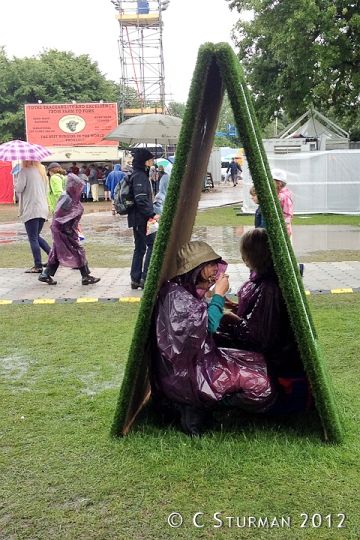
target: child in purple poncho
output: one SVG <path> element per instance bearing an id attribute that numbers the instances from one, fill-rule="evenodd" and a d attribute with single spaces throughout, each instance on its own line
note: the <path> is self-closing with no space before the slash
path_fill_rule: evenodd
<path id="1" fill-rule="evenodd" d="M 100 279 L 90 275 L 84 247 L 80 243 L 78 233 L 79 222 L 83 213 L 84 209 L 80 201 L 85 182 L 73 173 L 69 173 L 66 185 L 66 190 L 58 199 L 54 213 L 51 228 L 53 239 L 53 246 L 49 254 L 47 266 L 38 279 L 40 281 L 49 285 L 56 285 L 57 281 L 53 280 L 52 276 L 54 276 L 60 264 L 75 269 L 79 269 L 82 277 L 82 284 L 87 285 L 97 283 Z"/>
<path id="2" fill-rule="evenodd" d="M 238 303 L 227 300 L 224 306 L 232 309 L 232 313 L 224 313 L 220 330 L 229 333 L 232 337 L 234 345 L 242 349 L 262 353 L 266 359 L 270 372 L 278 379 L 279 395 L 276 405 L 269 411 L 280 413 L 297 412 L 309 409 L 312 404 L 312 395 L 310 383 L 306 374 L 288 312 L 274 267 L 266 229 L 258 228 L 246 232 L 241 238 L 240 251 L 244 262 L 251 271 L 250 279 L 242 285 L 238 292 Z"/>

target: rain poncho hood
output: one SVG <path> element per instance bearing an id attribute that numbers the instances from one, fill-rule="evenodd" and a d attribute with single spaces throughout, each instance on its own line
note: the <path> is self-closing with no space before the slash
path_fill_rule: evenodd
<path id="1" fill-rule="evenodd" d="M 56 205 L 51 226 L 53 238 L 53 247 L 49 255 L 48 264 L 53 264 L 58 261 L 61 264 L 73 268 L 80 268 L 86 264 L 86 258 L 85 251 L 78 238 L 78 225 L 84 210 L 80 200 L 85 183 L 82 179 L 70 172 L 66 185 L 66 190 L 59 198 Z"/>
<path id="2" fill-rule="evenodd" d="M 121 167 L 118 163 L 114 166 L 114 170 L 109 173 L 106 179 L 105 185 L 106 183 L 106 185 L 109 189 L 111 193 L 111 197 L 113 200 L 114 196 L 114 193 L 116 185 L 125 177 L 125 173 L 121 171 Z"/>
<path id="3" fill-rule="evenodd" d="M 172 280 L 185 288 L 193 295 L 200 298 L 204 296 L 206 289 L 196 289 L 197 282 L 201 280 L 200 274 L 203 268 L 212 261 L 218 262 L 218 267 L 215 278 L 221 273 L 225 273 L 228 265 L 206 242 L 200 241 L 192 241 L 183 245 L 178 251 L 176 261 L 177 264 L 176 275 Z M 214 283 L 209 282 L 207 291 Z"/>
<path id="4" fill-rule="evenodd" d="M 195 268 L 187 272 L 176 276 L 170 280 L 182 286 L 186 289 L 194 296 L 198 298 L 202 298 L 209 289 L 213 286 L 214 282 L 209 281 L 207 289 L 199 288 L 196 286 L 200 278 L 200 274 L 202 270 L 210 261 L 207 261 L 202 263 Z M 218 267 L 217 271 L 215 275 L 215 280 L 219 275 L 221 273 L 225 273 L 228 266 L 226 262 L 222 260 L 218 260 Z"/>
<path id="5" fill-rule="evenodd" d="M 149 160 L 154 158 L 154 156 L 150 151 L 145 148 L 140 148 L 135 151 L 132 165 L 133 169 L 138 169 L 145 170 L 146 168 L 145 162 Z"/>
<path id="6" fill-rule="evenodd" d="M 82 179 L 73 173 L 69 173 L 67 176 L 67 181 L 65 187 L 65 192 L 62 198 L 63 203 L 66 199 L 67 203 L 66 206 L 75 209 L 75 206 L 80 203 L 81 196 L 85 183 Z M 61 205 L 57 204 L 56 209 Z M 83 209 L 82 205 L 79 206 L 84 210 Z"/>

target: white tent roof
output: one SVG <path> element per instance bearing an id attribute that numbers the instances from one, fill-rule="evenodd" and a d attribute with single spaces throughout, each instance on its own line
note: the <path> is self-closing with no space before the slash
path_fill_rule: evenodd
<path id="1" fill-rule="evenodd" d="M 280 138 L 290 138 L 302 136 L 308 138 L 319 138 L 322 136 L 328 139 L 348 139 L 349 135 L 348 133 L 323 115 L 314 109 L 309 109 L 308 111 L 289 126 L 286 127 L 279 135 Z"/>
<path id="2" fill-rule="evenodd" d="M 335 138 L 339 138 L 339 135 L 332 131 L 317 120 L 317 119 L 313 117 L 308 119 L 305 123 L 296 130 L 286 137 L 287 138 L 295 137 L 300 136 L 308 138 L 319 138 L 320 136 L 324 136 L 329 139 Z"/>

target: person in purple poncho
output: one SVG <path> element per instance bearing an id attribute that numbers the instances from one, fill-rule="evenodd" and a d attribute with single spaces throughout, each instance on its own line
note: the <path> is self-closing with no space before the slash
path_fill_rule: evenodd
<path id="1" fill-rule="evenodd" d="M 274 403 L 276 396 L 268 373 L 266 361 L 262 354 L 218 346 L 214 336 L 222 318 L 226 292 L 229 286 L 228 277 L 225 273 L 227 266 L 207 243 L 200 241 L 186 243 L 179 251 L 177 257 L 177 275 L 163 285 L 159 293 L 155 309 L 157 351 L 153 357 L 151 376 L 152 394 L 155 401 L 160 402 L 163 397 L 173 402 L 180 411 L 182 429 L 189 435 L 200 435 L 207 414 L 218 401 L 251 412 L 264 412 Z M 214 285 L 214 293 L 208 304 L 206 300 L 209 290 Z"/>
<path id="2" fill-rule="evenodd" d="M 227 300 L 225 307 L 232 308 L 232 313 L 226 313 L 220 326 L 220 330 L 231 334 L 234 346 L 261 353 L 265 356 L 270 372 L 277 378 L 279 391 L 277 403 L 273 410 L 277 412 L 296 412 L 309 409 L 311 404 L 312 396 L 310 384 L 306 374 L 288 312 L 274 267 L 267 232 L 262 227 L 245 232 L 240 241 L 240 252 L 244 262 L 251 270 L 250 279 L 242 285 L 238 292 L 238 304 Z"/>
<path id="3" fill-rule="evenodd" d="M 80 243 L 78 233 L 78 225 L 84 210 L 80 200 L 85 183 L 82 179 L 70 172 L 67 180 L 65 192 L 58 199 L 54 213 L 51 228 L 53 239 L 53 246 L 49 254 L 47 266 L 38 279 L 40 281 L 49 285 L 56 285 L 58 282 L 52 279 L 56 272 L 60 264 L 69 268 L 79 269 L 82 277 L 82 285 L 96 284 L 100 279 L 90 275 L 84 247 Z"/>

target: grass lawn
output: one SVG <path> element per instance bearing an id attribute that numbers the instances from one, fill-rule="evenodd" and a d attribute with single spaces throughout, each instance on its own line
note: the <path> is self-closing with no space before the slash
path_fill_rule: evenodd
<path id="1" fill-rule="evenodd" d="M 109 434 L 138 304 L 73 304 L 0 306 L 2 337 L 0 344 L 0 441 L 0 538 L 6 540 L 95 540 L 124 539 L 149 540 L 226 538 L 295 540 L 308 539 L 358 540 L 360 536 L 359 492 L 360 430 L 359 424 L 360 384 L 358 360 L 360 312 L 358 294 L 309 297 L 311 309 L 329 367 L 345 425 L 346 439 L 342 446 L 333 446 L 322 442 L 320 425 L 315 415 L 284 419 L 251 418 L 232 412 L 217 415 L 212 429 L 200 439 L 193 440 L 185 436 L 176 425 L 157 425 L 150 412 L 142 414 L 126 438 L 112 439 Z M 181 514 L 184 522 L 179 528 L 169 527 L 168 517 L 173 511 Z M 264 529 L 259 521 L 267 519 L 273 527 Z M 246 518 L 246 527 L 240 529 L 232 516 L 238 517 L 240 526 Z M 204 512 L 196 518 L 199 528 L 192 522 L 196 512 Z M 338 528 L 343 519 L 346 514 L 345 528 Z"/>
<path id="2" fill-rule="evenodd" d="M 229 226 L 241 226 L 254 224 L 254 215 L 241 215 L 240 206 L 236 207 L 232 206 L 223 206 L 225 207 L 213 208 L 197 212 L 195 226 L 216 226 L 220 223 Z M 292 224 L 295 225 L 347 225 L 355 227 L 360 227 L 360 216 L 352 215 L 324 214 L 310 214 L 306 215 L 295 215 Z"/>

